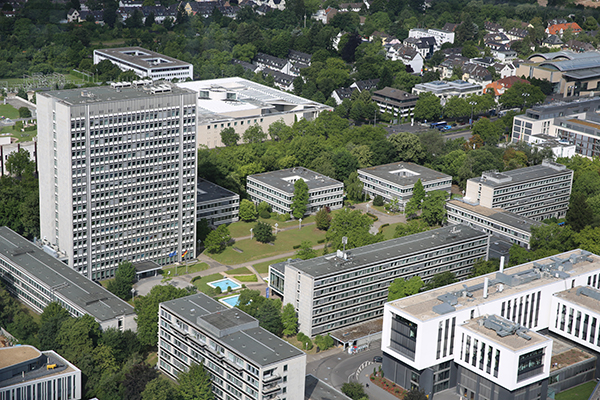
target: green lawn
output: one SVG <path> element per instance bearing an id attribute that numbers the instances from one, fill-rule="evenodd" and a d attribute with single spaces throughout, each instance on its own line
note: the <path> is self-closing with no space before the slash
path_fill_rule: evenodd
<path id="1" fill-rule="evenodd" d="M 191 265 L 187 267 L 187 273 L 189 274 L 205 270 L 209 268 L 208 264 L 204 263 L 196 263 L 198 264 Z M 161 273 L 165 276 L 175 276 L 176 272 L 176 267 L 170 267 L 168 268 L 163 268 Z M 186 266 L 177 266 L 177 274 L 182 275 L 186 273 Z"/>
<path id="2" fill-rule="evenodd" d="M 241 282 L 258 282 L 258 280 L 257 276 L 253 274 L 254 275 L 246 275 L 238 276 L 234 276 L 235 279 Z"/>
<path id="3" fill-rule="evenodd" d="M 79 75 L 73 72 L 71 72 L 67 74 L 63 74 L 67 83 L 81 84 L 84 83 L 84 80 L 78 76 Z M 23 78 L 0 78 L 0 81 L 5 82 L 7 82 L 8 86 L 11 87 L 18 85 L 23 84 L 24 80 Z"/>
<path id="4" fill-rule="evenodd" d="M 226 273 L 229 275 L 239 275 L 252 274 L 252 273 L 248 268 L 244 267 L 241 267 L 239 268 L 227 271 Z"/>
<path id="5" fill-rule="evenodd" d="M 395 228 L 395 227 L 404 223 L 400 222 L 397 222 L 399 223 L 394 223 L 384 228 L 383 229 L 385 240 L 388 240 L 394 238 Z"/>
<path id="6" fill-rule="evenodd" d="M 6 126 L 0 130 L 0 133 L 4 134 L 8 133 L 10 135 L 7 135 L 16 138 L 18 142 L 27 142 L 32 141 L 35 136 L 37 136 L 37 130 L 32 131 L 28 131 L 22 132 L 14 129 L 13 126 Z"/>
<path id="7" fill-rule="evenodd" d="M 597 382 L 591 381 L 586 383 L 556 394 L 555 400 L 587 400 L 592 393 L 595 387 Z"/>
<path id="8" fill-rule="evenodd" d="M 11 105 L 9 104 L 0 104 L 0 116 L 4 116 L 6 118 L 14 119 L 19 118 L 19 114 L 18 110 Z"/>
<path id="9" fill-rule="evenodd" d="M 285 257 L 280 259 L 254 264 L 252 265 L 257 272 L 258 273 L 262 275 L 264 274 L 268 274 L 268 266 L 274 264 L 285 261 L 290 257 Z"/>
<path id="10" fill-rule="evenodd" d="M 204 292 L 208 290 L 213 289 L 206 283 L 218 280 L 223 279 L 222 275 L 218 273 L 214 273 L 216 274 L 213 274 L 195 279 L 192 283 L 197 287 L 199 291 Z"/>
<path id="11" fill-rule="evenodd" d="M 278 255 L 284 253 L 294 251 L 293 246 L 298 245 L 303 241 L 311 241 L 313 245 L 317 245 L 317 241 L 325 238 L 326 232 L 318 230 L 315 225 L 310 225 L 300 230 L 296 229 L 280 232 L 276 237 L 274 245 L 268 244 L 263 244 L 253 239 L 247 239 L 236 242 L 233 246 L 243 250 L 243 253 L 239 253 L 230 246 L 226 248 L 226 250 L 219 254 L 207 254 L 212 258 L 226 265 L 233 265 Z"/>
<path id="12" fill-rule="evenodd" d="M 388 212 L 385 208 L 384 206 L 375 206 L 371 205 L 369 209 L 375 208 L 378 211 L 384 214 L 388 214 Z M 399 212 L 397 213 L 389 213 L 389 215 L 400 215 L 403 213 Z"/>
<path id="13" fill-rule="evenodd" d="M 250 228 L 253 228 L 257 223 L 259 221 L 267 223 L 273 226 L 277 223 L 279 228 L 298 227 L 298 220 L 291 220 L 284 222 L 279 221 L 275 218 L 265 219 L 259 218 L 258 221 L 248 222 L 241 221 L 233 223 L 228 226 L 230 233 L 233 238 L 240 237 L 250 236 Z M 314 222 L 315 220 L 315 215 L 311 215 L 303 219 L 302 224 Z"/>

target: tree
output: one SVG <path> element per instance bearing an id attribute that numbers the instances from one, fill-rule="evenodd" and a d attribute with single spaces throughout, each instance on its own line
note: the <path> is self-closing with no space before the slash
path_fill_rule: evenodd
<path id="1" fill-rule="evenodd" d="M 305 260 L 309 259 L 314 258 L 317 256 L 317 252 L 312 248 L 312 243 L 309 241 L 303 241 L 300 246 L 300 247 L 296 253 L 296 257 Z"/>
<path id="2" fill-rule="evenodd" d="M 431 92 L 426 92 L 420 94 L 418 99 L 415 105 L 414 112 L 414 118 L 420 120 L 425 120 L 429 121 L 438 119 L 442 113 L 442 108 L 440 99 Z"/>
<path id="3" fill-rule="evenodd" d="M 499 259 L 492 259 L 487 261 L 481 258 L 474 263 L 473 267 L 473 271 L 469 277 L 475 277 L 493 272 L 499 269 Z"/>
<path id="4" fill-rule="evenodd" d="M 322 230 L 328 230 L 331 223 L 331 217 L 327 208 L 323 207 L 316 213 L 315 218 L 317 229 Z"/>
<path id="5" fill-rule="evenodd" d="M 398 278 L 393 281 L 390 285 L 388 291 L 388 301 L 392 301 L 408 296 L 418 293 L 423 286 L 423 282 L 419 276 L 416 275 L 407 280 L 403 278 Z"/>
<path id="6" fill-rule="evenodd" d="M 246 199 L 242 199 L 240 203 L 239 212 L 239 218 L 246 222 L 255 221 L 258 215 L 256 208 L 252 201 Z"/>
<path id="7" fill-rule="evenodd" d="M 88 354 L 91 354 L 100 336 L 100 326 L 91 315 L 87 314 L 80 317 L 65 319 L 61 325 L 56 338 L 57 352 L 70 361 L 76 364 Z"/>
<path id="8" fill-rule="evenodd" d="M 545 96 L 538 86 L 531 85 L 528 83 L 516 82 L 501 95 L 499 100 L 502 105 L 507 108 L 526 107 L 530 107 L 536 104 L 541 103 L 545 100 Z"/>
<path id="9" fill-rule="evenodd" d="M 189 368 L 187 372 L 183 372 L 178 375 L 179 392 L 182 400 L 214 400 L 214 395 L 212 392 L 212 387 L 210 375 L 205 369 L 203 365 L 193 363 Z"/>
<path id="10" fill-rule="evenodd" d="M 142 394 L 145 389 L 147 384 L 158 377 L 158 372 L 146 362 L 133 365 L 125 375 L 122 383 L 124 390 L 124 398 L 131 400 L 142 400 Z"/>
<path id="11" fill-rule="evenodd" d="M 305 181 L 301 178 L 294 183 L 294 194 L 292 204 L 291 203 L 292 215 L 297 219 L 302 218 L 306 214 L 309 196 L 308 187 Z"/>
<path id="12" fill-rule="evenodd" d="M 26 174 L 31 176 L 35 170 L 35 161 L 30 160 L 30 156 L 29 152 L 25 149 L 21 148 L 17 152 L 13 152 L 9 154 L 6 160 L 6 168 L 9 174 L 12 176 L 19 178 Z"/>
<path id="13" fill-rule="evenodd" d="M 436 274 L 425 286 L 425 290 L 429 290 L 448 285 L 456 282 L 455 274 L 449 271 L 446 271 L 441 273 Z"/>
<path id="14" fill-rule="evenodd" d="M 256 317 L 259 321 L 259 325 L 263 328 L 269 331 L 280 338 L 284 328 L 282 320 L 281 307 L 281 301 L 274 299 L 265 299 L 261 304 L 258 309 Z"/>
<path id="15" fill-rule="evenodd" d="M 494 122 L 487 118 L 481 118 L 476 122 L 474 123 L 472 131 L 473 135 L 477 135 L 483 140 L 485 144 L 492 145 L 496 145 L 499 141 L 503 131 L 502 127 L 498 123 Z"/>
<path id="16" fill-rule="evenodd" d="M 422 204 L 426 196 L 425 189 L 419 177 L 413 186 L 413 194 L 406 206 L 406 215 L 411 215 L 415 214 L 418 210 L 422 209 Z"/>
<path id="17" fill-rule="evenodd" d="M 380 195 L 376 195 L 373 200 L 373 205 L 376 206 L 383 206 L 384 204 L 384 200 L 382 196 Z"/>
<path id="18" fill-rule="evenodd" d="M 241 289 L 240 294 L 236 307 L 248 314 L 256 318 L 258 314 L 258 310 L 260 305 L 267 299 L 261 295 L 259 290 Z"/>
<path id="19" fill-rule="evenodd" d="M 267 134 L 263 130 L 261 126 L 257 125 L 254 125 L 248 128 L 247 128 L 243 135 L 243 139 L 245 143 L 259 143 L 267 139 Z"/>
<path id="20" fill-rule="evenodd" d="M 221 138 L 221 142 L 227 147 L 238 145 L 237 144 L 240 138 L 240 136 L 235 130 L 232 126 L 227 128 L 223 129 L 220 134 Z"/>
<path id="21" fill-rule="evenodd" d="M 38 338 L 40 345 L 40 350 L 50 350 L 58 348 L 58 345 L 56 341 L 56 337 L 63 322 L 71 317 L 68 311 L 61 306 L 59 302 L 50 302 L 44 309 L 40 318 L 40 329 L 38 333 Z"/>
<path id="22" fill-rule="evenodd" d="M 231 239 L 231 236 L 228 228 L 226 224 L 221 224 L 213 231 L 207 236 L 204 242 L 205 247 L 209 253 L 219 253 L 224 250 Z"/>
<path id="23" fill-rule="evenodd" d="M 394 238 L 397 238 L 406 236 L 426 231 L 430 229 L 429 225 L 422 219 L 413 219 L 406 223 L 397 225 L 395 229 Z"/>
<path id="24" fill-rule="evenodd" d="M 397 153 L 397 159 L 400 161 L 412 162 L 417 163 L 424 155 L 424 150 L 418 136 L 414 134 L 406 132 L 400 132 L 390 136 L 388 140 L 394 145 Z"/>
<path id="25" fill-rule="evenodd" d="M 286 336 L 291 336 L 296 334 L 298 329 L 298 319 L 297 314 L 294 307 L 291 303 L 287 303 L 282 309 L 281 318 L 283 326 L 282 334 Z"/>
<path id="26" fill-rule="evenodd" d="M 161 377 L 159 377 L 149 382 L 148 382 L 144 390 L 141 395 L 142 400 L 179 400 L 180 396 L 176 386 L 168 379 Z"/>
<path id="27" fill-rule="evenodd" d="M 553 250 L 557 252 L 562 252 L 571 250 L 577 247 L 575 240 L 575 234 L 569 225 L 561 226 L 555 223 L 543 224 L 539 226 L 532 226 L 530 230 L 531 232 L 530 247 L 534 250 L 544 249 L 547 250 Z"/>
<path id="28" fill-rule="evenodd" d="M 364 184 L 360 180 L 356 171 L 350 174 L 348 178 L 345 182 L 346 189 L 346 193 L 349 199 L 355 201 L 359 201 L 363 199 L 363 188 Z"/>
<path id="29" fill-rule="evenodd" d="M 136 277 L 136 272 L 135 268 L 132 263 L 128 261 L 124 261 L 119 264 L 117 269 L 115 273 L 115 279 L 108 281 L 107 289 L 119 297 L 123 299 L 127 299 L 131 294 L 131 290 L 135 281 Z"/>
<path id="30" fill-rule="evenodd" d="M 206 238 L 212 231 L 208 222 L 205 218 L 203 218 L 198 221 L 197 222 L 197 235 L 196 239 L 202 242 L 203 243 Z"/>
<path id="31" fill-rule="evenodd" d="M 368 399 L 368 395 L 365 393 L 364 388 L 362 383 L 353 382 L 351 383 L 344 383 L 342 386 L 341 391 L 347 396 L 354 400 Z"/>
<path id="32" fill-rule="evenodd" d="M 19 118 L 30 118 L 31 116 L 31 111 L 26 107 L 20 107 L 18 110 L 19 114 Z"/>
<path id="33" fill-rule="evenodd" d="M 423 390 L 421 390 L 414 388 L 416 389 L 412 389 L 405 394 L 404 396 L 404 400 L 426 400 L 429 398 L 428 397 Z"/>
<path id="34" fill-rule="evenodd" d="M 423 202 L 422 209 L 422 218 L 431 226 L 437 225 L 441 225 L 445 222 L 446 214 L 445 202 L 448 195 L 445 191 L 436 190 L 428 193 L 428 194 Z"/>
<path id="35" fill-rule="evenodd" d="M 132 358 L 133 355 L 141 351 L 141 345 L 135 332 L 128 330 L 122 331 L 116 328 L 108 328 L 103 330 L 101 336 L 98 341 L 98 345 L 103 344 L 112 348 L 115 359 L 119 365 Z"/>
<path id="36" fill-rule="evenodd" d="M 587 202 L 586 194 L 580 192 L 576 192 L 571 195 L 571 199 L 569 203 L 569 207 L 566 216 L 567 223 L 575 232 L 579 232 L 589 225 L 593 223 L 597 218 L 594 214 L 592 209 Z"/>
<path id="37" fill-rule="evenodd" d="M 273 240 L 272 227 L 271 225 L 261 221 L 260 221 L 253 227 L 254 238 L 258 241 L 262 243 L 267 243 Z"/>
<path id="38" fill-rule="evenodd" d="M 153 287 L 146 296 L 138 296 L 135 300 L 135 311 L 137 315 L 137 335 L 142 345 L 152 347 L 156 346 L 158 337 L 158 309 L 160 303 L 182 297 L 192 294 L 196 291 L 195 287 L 181 288 L 176 288 L 170 285 L 158 285 Z"/>
<path id="39" fill-rule="evenodd" d="M 362 214 L 359 210 L 350 210 L 346 208 L 336 214 L 333 219 L 330 227 L 327 233 L 327 240 L 332 243 L 332 247 L 334 250 L 343 248 L 342 241 L 342 237 L 348 237 L 348 242 L 345 249 L 350 249 L 378 242 L 383 240 L 383 233 L 373 235 L 369 232 L 373 224 L 372 219 L 366 215 Z"/>

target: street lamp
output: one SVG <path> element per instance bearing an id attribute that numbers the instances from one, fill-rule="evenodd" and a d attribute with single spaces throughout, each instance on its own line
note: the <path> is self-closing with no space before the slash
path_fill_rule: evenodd
<path id="1" fill-rule="evenodd" d="M 526 93 L 528 92 L 522 94 L 523 100 L 523 111 L 525 108 L 525 106 L 527 98 L 530 96 L 530 93 Z"/>
<path id="2" fill-rule="evenodd" d="M 251 235 L 250 239 L 252 240 L 253 236 L 253 228 L 250 228 L 250 237 Z"/>
<path id="3" fill-rule="evenodd" d="M 471 114 L 470 125 L 472 129 L 473 126 L 473 117 L 474 105 L 475 105 L 478 103 L 474 101 L 470 101 L 469 103 L 472 107 Z"/>
<path id="4" fill-rule="evenodd" d="M 131 289 L 132 297 L 132 301 L 136 300 L 135 299 L 135 288 L 133 288 Z"/>
<path id="5" fill-rule="evenodd" d="M 278 228 L 278 223 L 275 223 L 274 228 L 275 226 L 275 233 L 277 236 Z"/>
<path id="6" fill-rule="evenodd" d="M 302 218 L 299 218 L 299 229 L 301 229 Z"/>

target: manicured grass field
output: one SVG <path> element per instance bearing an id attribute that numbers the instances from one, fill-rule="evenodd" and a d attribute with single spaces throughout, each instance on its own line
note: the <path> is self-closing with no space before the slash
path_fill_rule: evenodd
<path id="1" fill-rule="evenodd" d="M 587 400 L 592 393 L 596 385 L 597 381 L 591 381 L 575 387 L 559 393 L 555 395 L 555 400 Z"/>
<path id="2" fill-rule="evenodd" d="M 241 282 L 258 282 L 258 280 L 257 276 L 253 274 L 254 275 L 246 275 L 238 276 L 234 276 L 235 279 Z"/>
<path id="3" fill-rule="evenodd" d="M 403 224 L 402 222 L 398 222 L 400 223 L 389 224 L 391 225 L 387 226 L 384 228 L 383 229 L 385 240 L 388 240 L 394 238 L 394 235 L 396 226 Z"/>
<path id="4" fill-rule="evenodd" d="M 257 223 L 259 221 L 267 223 L 273 226 L 277 223 L 279 229 L 291 227 L 297 227 L 299 223 L 298 220 L 291 220 L 284 222 L 280 221 L 275 218 L 271 218 L 267 219 L 260 218 L 256 221 L 250 222 L 238 221 L 240 222 L 233 223 L 228 226 L 230 233 L 233 238 L 241 237 L 250 236 L 250 228 L 253 228 Z M 310 223 L 315 221 L 315 216 L 311 215 L 303 219 L 302 224 Z"/>
<path id="5" fill-rule="evenodd" d="M 199 291 L 204 292 L 208 290 L 213 289 L 206 283 L 218 280 L 223 279 L 222 275 L 218 273 L 217 273 L 202 277 L 193 281 L 193 284 L 197 287 Z"/>
<path id="6" fill-rule="evenodd" d="M 239 268 L 227 271 L 226 273 L 229 275 L 241 275 L 252 274 L 252 272 L 247 268 L 245 267 L 241 267 Z"/>
<path id="7" fill-rule="evenodd" d="M 0 116 L 4 116 L 6 118 L 14 119 L 19 118 L 19 114 L 18 110 L 11 105 L 9 104 L 0 104 Z"/>
<path id="8" fill-rule="evenodd" d="M 191 265 L 187 267 L 187 273 L 189 274 L 205 270 L 209 268 L 208 264 L 204 263 L 196 263 L 198 264 Z M 165 276 L 175 276 L 176 271 L 176 267 L 170 267 L 168 268 L 163 268 L 161 273 Z M 182 275 L 186 273 L 186 266 L 177 266 L 177 274 Z"/>
<path id="9" fill-rule="evenodd" d="M 264 275 L 268 274 L 268 269 L 269 265 L 275 264 L 284 261 L 285 261 L 290 257 L 285 257 L 280 259 L 254 264 L 252 265 L 257 272 L 258 273 L 262 275 Z"/>
<path id="10" fill-rule="evenodd" d="M 226 248 L 226 250 L 219 254 L 207 254 L 212 258 L 226 265 L 233 265 L 278 255 L 284 253 L 294 251 L 293 246 L 298 245 L 303 241 L 311 241 L 313 245 L 317 245 L 317 241 L 325 238 L 326 232 L 318 230 L 315 225 L 310 225 L 299 230 L 295 229 L 281 232 L 277 235 L 274 244 L 264 244 L 252 239 L 247 239 L 236 242 L 233 246 L 242 250 L 244 253 L 239 253 L 230 246 Z"/>

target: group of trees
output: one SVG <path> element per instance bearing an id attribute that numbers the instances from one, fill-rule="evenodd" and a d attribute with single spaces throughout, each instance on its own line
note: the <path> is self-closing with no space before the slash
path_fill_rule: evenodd
<path id="1" fill-rule="evenodd" d="M 136 279 L 136 270 L 132 263 L 128 261 L 124 261 L 119 264 L 117 270 L 116 270 L 114 279 L 108 280 L 107 289 L 122 299 L 126 299 L 130 298 L 132 294 L 131 292 Z"/>
<path id="2" fill-rule="evenodd" d="M 283 308 L 281 300 L 270 298 L 268 299 L 260 295 L 260 290 L 243 289 L 240 293 L 237 306 L 236 307 L 255 318 L 259 321 L 259 325 L 270 332 L 279 337 L 295 335 L 298 328 L 298 319 L 293 305 L 287 304 Z"/>

